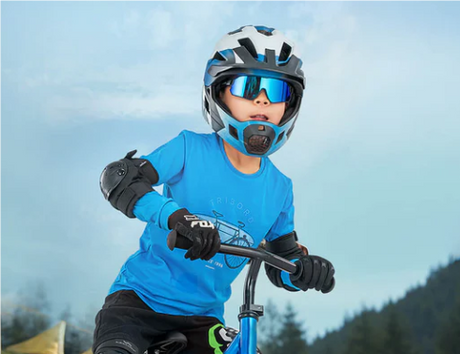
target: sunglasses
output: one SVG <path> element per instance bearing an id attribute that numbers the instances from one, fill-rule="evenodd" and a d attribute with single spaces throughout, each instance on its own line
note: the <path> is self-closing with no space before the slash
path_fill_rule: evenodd
<path id="1" fill-rule="evenodd" d="M 230 91 L 232 95 L 250 100 L 254 100 L 259 94 L 263 89 L 271 103 L 276 103 L 287 102 L 291 96 L 291 86 L 285 81 L 277 79 L 254 76 L 239 76 L 231 81 L 229 84 L 231 86 Z"/>

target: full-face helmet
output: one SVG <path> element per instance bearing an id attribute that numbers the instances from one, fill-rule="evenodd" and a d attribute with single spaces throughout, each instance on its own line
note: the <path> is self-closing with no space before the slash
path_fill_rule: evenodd
<path id="1" fill-rule="evenodd" d="M 280 32 L 273 28 L 248 25 L 226 34 L 216 45 L 213 54 L 206 67 L 203 90 L 203 115 L 214 131 L 228 143 L 246 155 L 261 157 L 270 155 L 284 145 L 292 133 L 299 111 L 306 79 L 301 69 L 302 63 L 295 48 L 294 43 L 288 39 Z M 220 98 L 220 92 L 228 85 L 232 85 L 232 93 L 249 99 L 263 90 L 271 102 L 286 102 L 286 109 L 278 125 L 269 122 L 259 121 L 248 121 L 242 122 L 234 118 L 229 109 Z"/>

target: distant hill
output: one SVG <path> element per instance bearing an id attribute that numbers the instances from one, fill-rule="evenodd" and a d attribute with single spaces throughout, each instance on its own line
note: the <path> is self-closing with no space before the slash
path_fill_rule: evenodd
<path id="1" fill-rule="evenodd" d="M 308 354 L 383 354 L 391 353 L 414 354 L 460 354 L 460 260 L 452 260 L 448 265 L 432 271 L 425 285 L 410 289 L 403 298 L 394 303 L 390 302 L 385 305 L 381 311 L 369 310 L 364 310 L 352 319 L 345 322 L 341 328 L 315 340 L 308 349 Z"/>

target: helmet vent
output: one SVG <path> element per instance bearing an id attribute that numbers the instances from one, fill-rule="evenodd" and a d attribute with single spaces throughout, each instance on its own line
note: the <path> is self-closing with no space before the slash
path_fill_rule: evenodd
<path id="1" fill-rule="evenodd" d="M 284 42 L 280 52 L 279 61 L 284 61 L 288 59 L 291 53 L 292 49 L 292 47 L 286 43 Z"/>
<path id="2" fill-rule="evenodd" d="M 271 32 L 264 30 L 257 30 L 258 32 L 266 36 L 272 36 L 273 34 Z"/>
<path id="3" fill-rule="evenodd" d="M 234 139 L 239 139 L 238 137 L 238 133 L 235 127 L 231 125 L 229 125 L 229 131 L 232 137 L 236 138 Z"/>
<path id="4" fill-rule="evenodd" d="M 226 61 L 226 58 L 221 55 L 220 52 L 216 52 L 213 58 L 214 59 L 216 59 L 220 61 Z"/>
<path id="5" fill-rule="evenodd" d="M 209 113 L 210 109 L 209 111 L 209 103 L 207 98 L 205 96 L 204 101 L 204 103 L 206 111 Z"/>
<path id="6" fill-rule="evenodd" d="M 248 140 L 247 144 L 250 149 L 250 152 L 254 154 L 263 154 L 267 152 L 270 147 L 271 141 L 270 137 L 261 135 L 252 135 Z"/>
<path id="7" fill-rule="evenodd" d="M 284 130 L 279 136 L 275 144 L 278 144 L 282 139 L 284 135 Z"/>
<path id="8" fill-rule="evenodd" d="M 258 55 L 255 47 L 250 38 L 244 38 L 243 39 L 239 39 L 238 41 L 241 46 L 246 48 L 251 55 L 252 56 L 257 59 L 258 57 Z"/>

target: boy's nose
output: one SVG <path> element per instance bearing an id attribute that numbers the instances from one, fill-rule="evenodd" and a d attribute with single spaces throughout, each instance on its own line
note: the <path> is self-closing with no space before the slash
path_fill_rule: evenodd
<path id="1" fill-rule="evenodd" d="M 270 102 L 265 92 L 265 89 L 264 89 L 260 91 L 258 95 L 254 100 L 254 103 L 257 105 L 262 105 L 266 106 L 270 104 Z"/>

